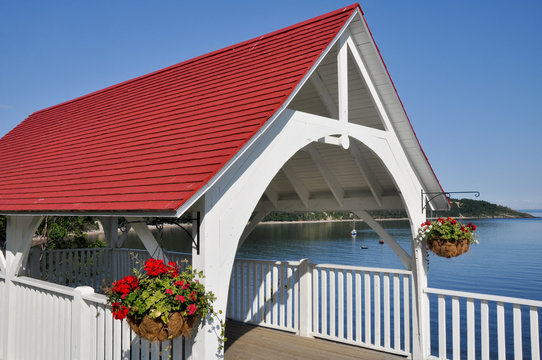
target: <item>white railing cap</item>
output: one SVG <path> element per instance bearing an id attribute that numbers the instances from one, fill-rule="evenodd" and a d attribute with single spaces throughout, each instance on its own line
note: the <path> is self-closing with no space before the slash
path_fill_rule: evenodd
<path id="1" fill-rule="evenodd" d="M 473 299 L 491 301 L 506 303 L 538 307 L 542 307 L 542 301 L 526 299 L 495 295 L 475 293 L 461 291 L 441 289 L 431 288 L 425 288 L 424 293 L 456 297 L 461 297 L 469 299 Z"/>

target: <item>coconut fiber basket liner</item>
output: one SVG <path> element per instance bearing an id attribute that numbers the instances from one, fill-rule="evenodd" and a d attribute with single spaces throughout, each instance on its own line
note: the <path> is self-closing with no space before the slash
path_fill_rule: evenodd
<path id="1" fill-rule="evenodd" d="M 175 312 L 170 315 L 167 326 L 165 325 L 158 319 L 151 319 L 150 317 L 146 316 L 140 321 L 130 315 L 127 317 L 127 321 L 133 331 L 139 336 L 150 341 L 163 341 L 175 338 L 183 334 L 186 338 L 191 338 L 192 329 L 199 323 L 200 317 L 198 316 L 193 316 L 185 317 L 179 312 Z"/>
<path id="2" fill-rule="evenodd" d="M 427 240 L 428 248 L 433 252 L 439 256 L 448 258 L 455 257 L 469 251 L 469 241 L 466 239 L 460 239 L 456 241 L 451 241 L 440 238 L 431 238 Z"/>

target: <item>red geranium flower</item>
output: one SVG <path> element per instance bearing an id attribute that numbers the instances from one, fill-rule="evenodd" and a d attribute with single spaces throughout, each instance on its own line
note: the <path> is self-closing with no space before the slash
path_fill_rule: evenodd
<path id="1" fill-rule="evenodd" d="M 187 307 L 188 315 L 191 315 L 197 311 L 197 306 L 194 304 L 192 304 Z"/>

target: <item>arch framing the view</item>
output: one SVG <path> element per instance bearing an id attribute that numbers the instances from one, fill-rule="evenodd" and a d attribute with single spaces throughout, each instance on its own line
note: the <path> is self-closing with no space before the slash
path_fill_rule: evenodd
<path id="1" fill-rule="evenodd" d="M 337 134 L 347 134 L 353 139 L 367 146 L 382 162 L 392 177 L 399 191 L 404 207 L 407 211 L 413 232 L 416 228 L 415 224 L 425 220 L 425 215 L 419 208 L 419 197 L 422 187 L 409 167 L 406 157 L 393 133 L 368 128 L 294 110 L 285 109 L 257 142 L 219 179 L 190 210 L 199 211 L 203 214 L 200 230 L 200 255 L 193 251 L 193 267 L 204 271 L 206 286 L 214 292 L 218 299 L 216 305 L 218 309 L 226 310 L 229 288 L 229 280 L 240 239 L 246 226 L 260 199 L 273 178 L 292 156 L 309 144 Z M 205 351 L 216 348 L 213 344 L 218 340 L 212 331 L 199 331 L 195 341 L 194 354 L 205 356 Z M 421 280 L 415 280 L 415 287 L 424 286 L 426 273 L 422 250 L 413 241 L 412 250 L 415 255 L 411 260 L 411 267 L 415 274 L 421 271 Z M 360 202 L 359 208 L 349 209 L 354 211 L 363 209 Z"/>

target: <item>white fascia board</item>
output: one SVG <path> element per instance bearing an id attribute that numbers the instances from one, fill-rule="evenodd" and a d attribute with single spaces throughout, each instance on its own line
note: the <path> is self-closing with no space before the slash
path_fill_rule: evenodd
<path id="1" fill-rule="evenodd" d="M 107 217 L 176 217 L 176 213 L 171 211 L 161 212 L 153 212 L 137 211 L 133 212 L 119 211 L 31 211 L 29 212 L 0 212 L 0 215 L 9 216 L 79 216 L 84 216 Z"/>
<path id="2" fill-rule="evenodd" d="M 175 217 L 179 217 L 183 214 L 199 200 L 235 163 L 250 149 L 251 149 L 261 136 L 270 128 L 296 95 L 309 79 L 310 77 L 325 57 L 347 29 L 350 24 L 356 15 L 361 15 L 359 9 L 356 9 L 338 32 L 333 40 L 328 45 L 316 61 L 289 96 L 280 107 L 266 122 L 262 127 L 223 167 L 220 171 L 216 174 L 201 188 L 180 207 L 176 212 Z"/>

